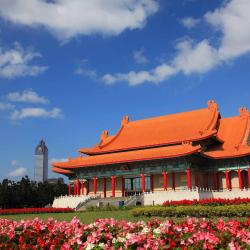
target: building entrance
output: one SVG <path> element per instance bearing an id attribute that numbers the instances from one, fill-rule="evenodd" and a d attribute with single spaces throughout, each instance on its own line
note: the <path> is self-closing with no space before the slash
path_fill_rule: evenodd
<path id="1" fill-rule="evenodd" d="M 140 177 L 135 177 L 131 178 L 125 178 L 125 196 L 129 196 L 138 195 L 142 193 L 142 178 Z M 151 189 L 151 183 L 150 176 L 145 176 L 145 192 L 149 192 Z"/>

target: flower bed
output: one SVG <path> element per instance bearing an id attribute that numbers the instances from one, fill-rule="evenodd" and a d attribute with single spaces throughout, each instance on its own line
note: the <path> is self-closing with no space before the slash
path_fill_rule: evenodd
<path id="1" fill-rule="evenodd" d="M 62 213 L 73 212 L 74 210 L 70 208 L 19 208 L 15 209 L 0 209 L 0 215 L 17 214 L 26 214 L 43 213 Z"/>
<path id="2" fill-rule="evenodd" d="M 244 222 L 240 222 L 233 220 L 226 222 L 220 220 L 216 223 L 205 219 L 201 220 L 191 218 L 181 223 L 175 223 L 172 221 L 161 222 L 154 220 L 147 222 L 140 222 L 134 223 L 123 221 L 117 221 L 113 219 L 100 219 L 91 224 L 81 224 L 79 220 L 75 218 L 70 222 L 61 222 L 50 219 L 47 222 L 37 219 L 18 222 L 2 219 L 0 219 L 0 249 L 60 249 L 64 250 L 69 249 L 114 249 L 132 249 L 153 249 L 151 250 L 161 249 L 249 249 L 250 245 L 250 219 Z"/>
<path id="3" fill-rule="evenodd" d="M 167 201 L 163 203 L 163 206 L 177 206 L 182 205 L 180 206 L 193 205 L 209 205 L 213 206 L 224 205 L 232 205 L 245 204 L 250 203 L 250 198 L 239 198 L 229 199 L 215 198 L 211 198 L 209 199 L 205 199 L 195 200 L 197 199 L 192 200 L 188 200 L 172 201 Z"/>
<path id="4" fill-rule="evenodd" d="M 155 206 L 141 207 L 135 208 L 131 210 L 133 216 L 138 217 L 144 216 L 149 217 L 184 217 L 188 216 L 193 217 L 250 217 L 250 203 L 246 203 L 248 204 L 232 205 L 209 206 L 196 205 L 184 206 Z"/>

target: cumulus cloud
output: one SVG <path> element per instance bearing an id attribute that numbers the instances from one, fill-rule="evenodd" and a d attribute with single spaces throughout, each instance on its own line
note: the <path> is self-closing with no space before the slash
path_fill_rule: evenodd
<path id="1" fill-rule="evenodd" d="M 250 24 L 250 0 L 231 0 L 221 7 L 213 12 L 210 12 L 205 15 L 205 20 L 219 31 L 220 31 L 222 35 L 221 44 L 218 52 L 220 56 L 223 60 L 232 59 L 234 58 L 250 52 L 250 34 L 249 30 Z"/>
<path id="2" fill-rule="evenodd" d="M 8 103 L 0 102 L 0 111 L 10 110 L 15 108 L 15 105 Z"/>
<path id="3" fill-rule="evenodd" d="M 14 121 L 18 120 L 22 120 L 28 118 L 47 118 L 58 119 L 63 118 L 63 116 L 62 111 L 58 108 L 54 108 L 50 110 L 42 109 L 44 108 L 24 108 L 22 109 L 13 111 L 10 116 L 10 119 Z"/>
<path id="4" fill-rule="evenodd" d="M 190 17 L 187 17 L 182 19 L 181 18 L 181 22 L 183 26 L 189 29 L 196 27 L 199 23 L 200 21 L 201 20 Z"/>
<path id="5" fill-rule="evenodd" d="M 44 72 L 47 68 L 48 67 L 44 66 L 35 65 L 31 62 L 35 59 L 41 57 L 41 54 L 31 50 L 27 50 L 23 49 L 21 45 L 19 43 L 15 43 L 14 48 L 10 49 L 4 49 L 0 47 L 0 78 L 4 78 L 11 79 L 18 77 L 27 76 L 35 76 Z"/>
<path id="6" fill-rule="evenodd" d="M 16 168 L 16 169 L 10 172 L 9 172 L 8 176 L 11 177 L 22 177 L 26 175 L 27 175 L 27 168 L 22 167 L 18 161 L 16 160 L 12 160 L 11 163 L 12 166 Z"/>
<path id="7" fill-rule="evenodd" d="M 141 48 L 140 50 L 137 50 L 133 52 L 133 57 L 136 63 L 140 64 L 144 64 L 148 63 L 148 59 L 147 58 L 144 54 L 144 52 Z"/>
<path id="8" fill-rule="evenodd" d="M 22 92 L 12 92 L 8 94 L 6 96 L 9 101 L 13 102 L 17 102 L 34 103 L 45 104 L 49 102 L 46 98 L 38 95 L 35 91 L 31 90 L 25 90 Z"/>
<path id="9" fill-rule="evenodd" d="M 143 27 L 148 17 L 153 14 L 159 9 L 156 0 L 101 0 L 55 0 L 51 1 L 43 0 L 28 0 L 24 1 L 20 0 L 2 0 L 0 7 L 0 15 L 4 18 L 14 23 L 20 24 L 32 27 L 40 26 L 44 27 L 61 39 L 68 39 L 78 35 L 102 34 L 103 35 L 116 35 L 127 29 L 133 30 L 134 29 Z"/>
<path id="10" fill-rule="evenodd" d="M 204 39 L 198 42 L 195 42 L 190 39 L 181 40 L 176 43 L 176 52 L 173 58 L 165 63 L 161 64 L 150 70 L 140 71 L 139 72 L 133 71 L 126 73 L 121 73 L 107 74 L 102 77 L 103 81 L 108 84 L 112 84 L 123 81 L 127 82 L 132 86 L 148 82 L 158 83 L 162 81 L 166 80 L 170 77 L 180 73 L 187 75 L 192 74 L 203 74 L 228 61 L 236 58 L 250 52 L 250 34 L 249 30 L 250 24 L 250 0 L 232 0 L 226 2 L 223 6 L 212 12 L 209 12 L 204 15 L 204 21 L 216 29 L 216 31 L 220 33 L 219 44 L 217 47 L 211 44 L 208 39 Z"/>

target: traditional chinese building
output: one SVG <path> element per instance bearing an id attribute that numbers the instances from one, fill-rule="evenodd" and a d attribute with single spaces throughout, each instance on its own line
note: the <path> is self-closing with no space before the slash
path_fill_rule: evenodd
<path id="1" fill-rule="evenodd" d="M 226 118 L 222 118 L 219 112 L 217 104 L 213 101 L 208 101 L 208 107 L 197 110 L 134 121 L 129 121 L 129 116 L 122 118 L 120 130 L 114 135 L 109 135 L 107 130 L 103 131 L 98 144 L 90 148 L 82 148 L 78 150 L 82 155 L 76 158 L 70 158 L 65 162 L 53 162 L 52 171 L 69 176 L 69 194 L 99 195 L 103 197 L 121 197 L 148 192 L 162 194 L 172 190 L 176 191 L 191 190 L 211 190 L 215 191 L 232 190 L 247 190 L 250 186 L 250 116 L 247 108 L 240 108 L 238 116 Z"/>

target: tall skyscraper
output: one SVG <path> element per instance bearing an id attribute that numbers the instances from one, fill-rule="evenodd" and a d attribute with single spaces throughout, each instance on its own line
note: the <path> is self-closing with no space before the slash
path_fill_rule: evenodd
<path id="1" fill-rule="evenodd" d="M 48 178 L 48 149 L 46 145 L 44 140 L 41 140 L 39 144 L 36 146 L 35 151 L 35 157 L 34 176 L 34 180 L 37 182 L 43 182 L 47 180 Z"/>

